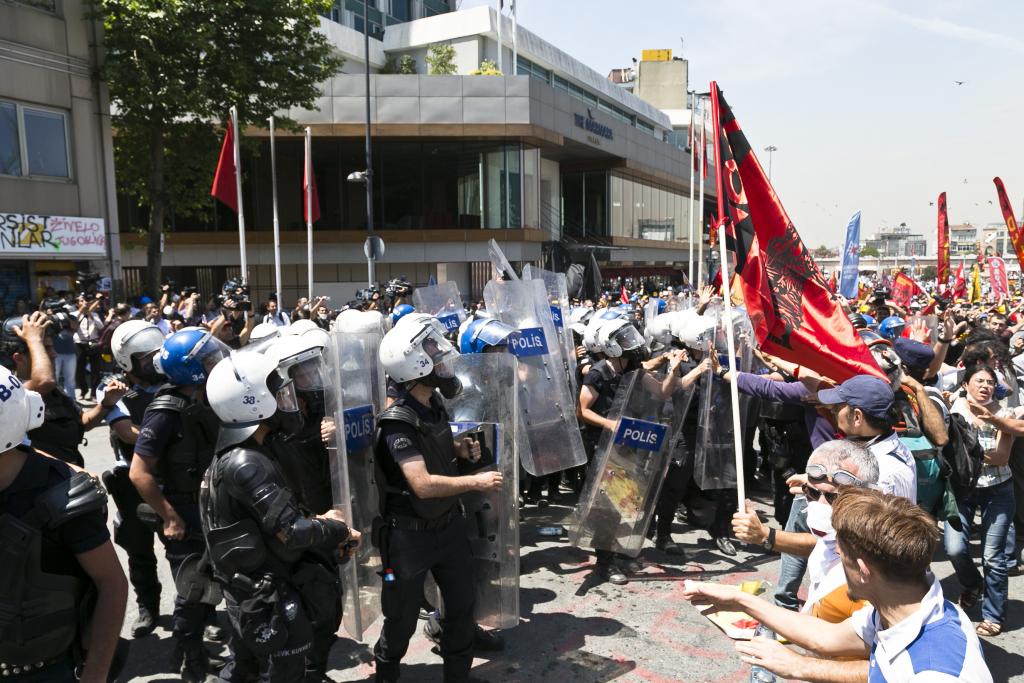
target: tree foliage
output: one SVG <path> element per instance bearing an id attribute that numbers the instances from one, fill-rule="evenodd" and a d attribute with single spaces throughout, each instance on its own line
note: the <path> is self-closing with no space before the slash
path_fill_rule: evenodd
<path id="1" fill-rule="evenodd" d="M 429 69 L 428 73 L 431 75 L 454 75 L 458 71 L 454 61 L 455 57 L 455 50 L 453 46 L 446 44 L 434 43 L 429 46 L 426 59 Z"/>
<path id="2" fill-rule="evenodd" d="M 400 60 L 399 60 L 397 72 L 400 74 L 411 75 L 415 75 L 417 72 L 417 64 L 415 58 L 407 54 L 402 56 Z"/>
<path id="3" fill-rule="evenodd" d="M 503 74 L 497 67 L 494 61 L 489 59 L 484 59 L 480 64 L 479 68 L 470 73 L 473 75 L 486 75 L 490 76 L 495 75 L 499 76 Z"/>
<path id="4" fill-rule="evenodd" d="M 265 127 L 268 116 L 293 107 L 312 108 L 320 92 L 318 84 L 336 73 L 342 64 L 318 29 L 321 13 L 330 9 L 331 0 L 91 0 L 92 12 L 102 23 L 104 31 L 103 75 L 110 89 L 119 185 L 135 197 L 137 203 L 150 207 L 147 285 L 154 292 L 161 277 L 160 241 L 165 218 L 171 210 L 178 215 L 196 215 L 213 207 L 209 195 L 221 134 L 212 125 L 226 123 L 230 106 L 238 106 L 240 129 L 249 124 Z M 295 125 L 286 118 L 279 119 L 282 127 Z"/>
<path id="5" fill-rule="evenodd" d="M 878 249 L 872 246 L 867 246 L 861 249 L 860 254 L 863 257 L 869 257 L 876 258 L 880 256 Z"/>
<path id="6" fill-rule="evenodd" d="M 927 265 L 922 270 L 922 278 L 925 280 L 932 280 L 937 278 L 937 266 Z"/>

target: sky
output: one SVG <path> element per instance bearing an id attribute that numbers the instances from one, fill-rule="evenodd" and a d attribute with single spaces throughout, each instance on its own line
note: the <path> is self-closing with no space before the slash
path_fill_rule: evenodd
<path id="1" fill-rule="evenodd" d="M 771 180 L 787 211 L 808 247 L 842 245 L 850 214 L 862 211 L 862 240 L 882 227 L 904 223 L 930 240 L 929 255 L 934 255 L 937 194 L 946 190 L 950 223 L 1002 223 L 992 177 L 1001 176 L 1020 221 L 1024 196 L 1024 36 L 1024 2 L 967 0 L 840 1 L 787 0 L 517 0 L 519 23 L 600 73 L 628 65 L 644 48 L 669 48 L 689 60 L 690 88 L 705 92 L 711 79 L 717 80 L 763 166 L 769 166 L 764 146 L 775 145 Z M 497 4 L 497 0 L 462 0 L 460 7 Z"/>

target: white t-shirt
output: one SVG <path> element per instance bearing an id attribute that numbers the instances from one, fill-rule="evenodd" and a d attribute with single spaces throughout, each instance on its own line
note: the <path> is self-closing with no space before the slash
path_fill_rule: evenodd
<path id="1" fill-rule="evenodd" d="M 907 498 L 912 502 L 917 503 L 917 473 L 915 460 L 910 450 L 900 440 L 896 432 L 892 432 L 887 436 L 881 436 L 864 444 L 875 456 L 879 466 L 878 487 L 882 492 Z"/>

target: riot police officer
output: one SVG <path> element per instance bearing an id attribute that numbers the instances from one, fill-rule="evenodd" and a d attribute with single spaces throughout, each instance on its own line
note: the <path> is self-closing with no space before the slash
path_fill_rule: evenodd
<path id="1" fill-rule="evenodd" d="M 112 334 L 111 347 L 113 358 L 132 387 L 106 417 L 116 460 L 114 468 L 102 474 L 104 484 L 115 503 L 118 513 L 114 526 L 114 541 L 125 550 L 128 557 L 128 572 L 138 605 L 138 614 L 131 633 L 137 638 L 147 635 L 155 629 L 159 615 L 161 585 L 158 579 L 153 530 L 138 519 L 136 510 L 143 500 L 129 479 L 129 467 L 144 414 L 165 379 L 154 367 L 154 359 L 162 347 L 165 335 L 155 324 L 133 319 L 119 325 Z"/>
<path id="2" fill-rule="evenodd" d="M 98 481 L 85 472 L 74 472 L 68 465 L 21 445 L 27 432 L 41 425 L 45 411 L 42 398 L 6 369 L 0 367 L 0 535 L 4 559 L 0 566 L 0 674 L 3 680 L 64 683 L 72 680 L 105 681 L 118 673 L 112 667 L 127 598 L 128 586 L 111 544 L 105 522 L 106 496 Z M 91 630 L 88 640 L 82 637 L 87 626 Z"/>
<path id="3" fill-rule="evenodd" d="M 300 432 L 303 420 L 293 379 L 278 372 L 276 363 L 265 355 L 249 351 L 236 353 L 225 359 L 212 371 L 208 388 L 209 401 L 222 423 L 215 458 L 205 476 L 201 499 L 202 524 L 216 580 L 223 585 L 232 632 L 231 647 L 233 658 L 220 673 L 221 681 L 264 681 L 281 682 L 323 680 L 323 670 L 310 675 L 311 651 L 319 644 L 316 635 L 326 622 L 336 629 L 337 563 L 358 546 L 360 533 L 348 527 L 335 509 L 315 517 L 302 508 L 278 467 L 268 443 L 276 434 Z M 315 655 L 326 661 L 326 651 Z"/>
<path id="4" fill-rule="evenodd" d="M 384 621 L 381 635 L 374 648 L 377 681 L 397 681 L 399 666 L 415 629 L 427 572 L 432 573 L 440 589 L 445 607 L 440 652 L 444 662 L 445 682 L 468 681 L 474 637 L 473 561 L 458 495 L 471 490 L 490 490 L 502 487 L 502 474 L 492 471 L 459 477 L 455 457 L 474 458 L 474 453 L 468 441 L 456 446 L 451 433 L 448 416 L 436 391 L 455 397 L 461 387 L 446 361 L 458 355 L 437 319 L 409 314 L 384 336 L 379 351 L 379 360 L 398 391 L 393 403 L 378 416 L 377 455 L 377 480 L 380 488 L 381 516 L 375 523 L 375 543 L 380 549 L 384 572 L 381 598 Z"/>
<path id="5" fill-rule="evenodd" d="M 205 548 L 200 529 L 198 498 L 202 477 L 213 456 L 219 422 L 205 400 L 204 391 L 208 374 L 219 360 L 227 355 L 228 348 L 208 332 L 196 328 L 179 331 L 166 339 L 157 358 L 157 368 L 171 383 L 160 390 L 147 409 L 143 418 L 129 471 L 130 480 L 144 500 L 163 519 L 161 537 L 173 575 L 190 555 L 203 553 Z M 177 668 L 180 657 L 182 681 L 202 681 L 210 670 L 209 656 L 202 642 L 205 627 L 212 619 L 213 607 L 197 599 L 178 594 L 171 623 L 176 645 L 171 667 Z"/>

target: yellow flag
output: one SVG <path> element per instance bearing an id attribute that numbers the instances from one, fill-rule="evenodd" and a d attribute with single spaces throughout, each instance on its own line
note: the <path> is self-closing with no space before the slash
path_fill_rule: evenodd
<path id="1" fill-rule="evenodd" d="M 972 269 L 972 273 L 970 299 L 971 303 L 977 303 L 981 301 L 981 294 L 980 271 L 979 267 L 976 263 Z"/>

